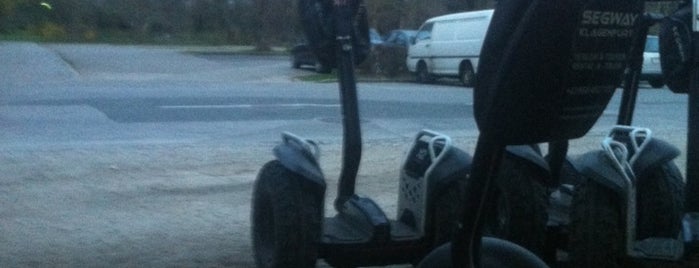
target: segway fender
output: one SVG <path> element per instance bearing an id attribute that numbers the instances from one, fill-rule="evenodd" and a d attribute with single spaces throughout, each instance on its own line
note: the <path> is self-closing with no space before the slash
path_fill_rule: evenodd
<path id="1" fill-rule="evenodd" d="M 621 200 L 625 200 L 628 188 L 623 174 L 617 169 L 615 167 L 604 151 L 598 150 L 582 154 L 577 160 L 572 162 L 573 165 L 576 170 L 587 178 L 612 190 L 620 196 Z"/>
<path id="2" fill-rule="evenodd" d="M 457 148 L 452 148 L 449 157 L 442 162 L 435 166 L 430 175 L 430 181 L 436 184 L 435 189 L 440 190 L 449 185 L 456 180 L 465 179 L 471 168 L 472 158 L 469 154 Z M 457 174 L 462 174 L 465 176 L 460 176 Z"/>
<path id="3" fill-rule="evenodd" d="M 672 145 L 660 139 L 652 138 L 644 149 L 636 156 L 634 161 L 631 164 L 634 172 L 639 178 L 646 171 L 655 166 L 672 160 L 680 155 L 680 150 Z"/>
<path id="4" fill-rule="evenodd" d="M 482 246 L 481 267 L 496 268 L 548 268 L 547 264 L 534 254 L 528 251 L 524 248 L 512 242 L 491 237 L 482 237 Z M 419 268 L 449 268 L 454 267 L 452 260 L 452 248 L 451 243 L 446 243 L 435 249 L 424 258 L 417 266 Z"/>
<path id="5" fill-rule="evenodd" d="M 326 185 L 322 171 L 317 161 L 311 153 L 303 149 L 288 143 L 284 143 L 275 147 L 273 151 L 275 156 L 283 166 L 292 172 L 296 173 L 324 190 Z"/>
<path id="6" fill-rule="evenodd" d="M 528 161 L 533 164 L 542 169 L 546 173 L 550 173 L 550 167 L 548 163 L 541 154 L 541 153 L 535 150 L 532 146 L 528 145 L 512 145 L 506 147 L 506 152 L 509 154 Z"/>

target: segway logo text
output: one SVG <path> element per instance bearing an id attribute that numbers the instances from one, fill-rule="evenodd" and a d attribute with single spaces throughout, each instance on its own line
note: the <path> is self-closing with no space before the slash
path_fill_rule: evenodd
<path id="1" fill-rule="evenodd" d="M 613 12 L 605 11 L 597 11 L 585 10 L 582 15 L 583 16 L 582 23 L 584 25 L 607 25 L 628 26 L 632 26 L 635 22 L 639 15 L 638 14 L 630 13 Z"/>

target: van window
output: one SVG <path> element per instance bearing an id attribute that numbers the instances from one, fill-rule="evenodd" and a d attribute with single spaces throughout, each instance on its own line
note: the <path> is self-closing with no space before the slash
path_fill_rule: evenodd
<path id="1" fill-rule="evenodd" d="M 415 40 L 417 41 L 430 39 L 431 37 L 431 32 L 433 27 L 433 23 L 426 23 L 419 29 L 416 35 Z"/>

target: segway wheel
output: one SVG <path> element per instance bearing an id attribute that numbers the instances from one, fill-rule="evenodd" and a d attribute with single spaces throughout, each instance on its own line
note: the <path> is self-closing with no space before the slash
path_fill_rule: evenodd
<path id="1" fill-rule="evenodd" d="M 570 267 L 606 267 L 611 268 L 622 267 L 624 248 L 623 243 L 624 235 L 623 220 L 621 216 L 621 208 L 618 196 L 611 190 L 589 179 L 577 184 L 572 201 L 569 252 Z"/>
<path id="2" fill-rule="evenodd" d="M 570 254 L 571 267 L 624 267 L 633 263 L 625 257 L 625 221 L 623 216 L 622 205 L 617 194 L 597 183 L 588 180 L 578 186 L 572 201 L 571 221 Z M 682 226 L 683 200 L 683 183 L 680 171 L 673 162 L 666 162 L 646 172 L 637 178 L 637 239 L 656 237 L 676 238 Z"/>
<path id="3" fill-rule="evenodd" d="M 642 239 L 650 237 L 661 237 L 676 238 L 682 227 L 682 220 L 684 208 L 684 184 L 681 172 L 674 162 L 670 161 L 648 171 L 638 177 L 637 194 L 637 204 L 638 208 L 637 215 L 637 238 Z"/>
<path id="4" fill-rule="evenodd" d="M 252 237 L 254 256 L 257 267 L 315 267 L 321 233 L 321 225 L 323 206 L 323 194 L 313 189 L 312 183 L 285 168 L 280 162 L 275 160 L 264 165 L 257 177 L 254 187 L 252 205 Z"/>
<path id="5" fill-rule="evenodd" d="M 481 263 L 480 267 L 487 268 L 547 268 L 548 266 L 534 254 L 528 251 L 524 248 L 508 241 L 490 237 L 483 237 L 482 242 L 480 259 Z M 451 256 L 452 252 L 451 243 L 447 243 L 436 248 L 425 257 L 417 266 L 417 268 L 450 268 L 454 267 Z"/>
<path id="6" fill-rule="evenodd" d="M 506 154 L 501 166 L 500 173 L 496 179 L 496 198 L 495 213 L 488 213 L 485 224 L 485 234 L 513 242 L 531 251 L 539 256 L 543 256 L 546 238 L 546 224 L 547 216 L 546 207 L 547 201 L 546 190 L 541 181 L 544 175 L 542 170 L 525 160 Z"/>
<path id="7" fill-rule="evenodd" d="M 434 224 L 435 232 L 433 246 L 436 247 L 448 242 L 453 238 L 456 233 L 458 220 L 463 207 L 464 182 L 460 180 L 457 180 L 444 188 L 441 193 L 437 194 L 437 198 L 434 203 Z"/>

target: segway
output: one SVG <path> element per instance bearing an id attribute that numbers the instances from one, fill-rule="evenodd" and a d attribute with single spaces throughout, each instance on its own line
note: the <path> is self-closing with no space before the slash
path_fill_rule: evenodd
<path id="1" fill-rule="evenodd" d="M 568 140 L 584 136 L 601 115 L 621 80 L 635 35 L 633 20 L 641 16 L 645 1 L 635 0 L 612 1 L 594 0 L 550 1 L 542 0 L 510 0 L 498 2 L 482 49 L 474 93 L 474 112 L 480 132 L 469 181 L 464 197 L 466 202 L 459 229 L 451 244 L 436 249 L 421 262 L 420 267 L 546 267 L 542 260 L 513 244 L 490 238 L 483 238 L 484 219 L 495 211 L 492 185 L 497 175 L 508 145 L 523 145 Z M 612 27 L 618 34 L 611 38 L 598 38 L 605 33 L 609 33 L 610 21 L 600 22 L 600 16 L 624 16 L 624 24 L 616 19 Z"/>
<path id="2" fill-rule="evenodd" d="M 634 21 L 633 46 L 629 46 L 629 54 L 618 57 L 625 67 L 623 93 L 617 125 L 603 144 L 605 149 L 592 152 L 577 158 L 568 158 L 568 139 L 548 142 L 549 153 L 545 158 L 538 149 L 538 145 L 512 146 L 507 148 L 506 154 L 528 164 L 515 167 L 510 173 L 518 173 L 524 179 L 541 183 L 549 188 L 548 220 L 546 224 L 546 245 L 541 255 L 550 265 L 557 265 L 559 261 L 568 262 L 571 267 L 608 267 L 620 261 L 619 244 L 599 243 L 610 238 L 623 236 L 623 230 L 613 228 L 608 215 L 596 215 L 597 207 L 593 202 L 601 202 L 619 207 L 628 202 L 626 197 L 616 200 L 590 196 L 586 189 L 597 186 L 621 193 L 620 186 L 614 185 L 615 171 L 608 176 L 607 158 L 615 158 L 613 146 L 624 143 L 630 151 L 626 156 L 631 163 L 629 167 L 637 176 L 635 187 L 638 193 L 636 214 L 628 221 L 636 222 L 639 227 L 635 232 L 636 240 L 646 240 L 637 247 L 658 247 L 658 238 L 676 237 L 681 226 L 682 196 L 682 179 L 679 170 L 672 160 L 679 155 L 679 150 L 667 143 L 652 136 L 650 129 L 631 127 L 643 57 L 643 51 L 648 28 L 663 18 L 654 14 L 645 14 Z M 568 251 L 569 258 L 559 259 L 558 250 Z M 589 169 L 597 169 L 596 174 L 591 175 Z M 644 252 L 653 252 L 654 249 L 640 249 Z M 608 224 L 604 228 L 598 224 Z M 588 169 L 585 173 L 579 169 Z M 596 13 L 602 15 L 612 13 Z"/>
<path id="3" fill-rule="evenodd" d="M 660 146 L 652 138 L 648 130 L 639 128 L 626 128 L 614 131 L 603 143 L 604 152 L 592 153 L 585 156 L 581 171 L 589 180 L 574 196 L 572 213 L 577 215 L 573 221 L 581 233 L 571 232 L 571 247 L 577 247 L 583 258 L 573 258 L 570 262 L 583 261 L 584 265 L 602 265 L 606 267 L 618 267 L 650 262 L 666 265 L 677 264 L 690 267 L 699 267 L 699 222 L 698 173 L 699 148 L 697 144 L 699 132 L 699 115 L 697 95 L 699 91 L 699 66 L 697 57 L 699 50 L 699 26 L 697 22 L 698 1 L 686 2 L 680 9 L 662 21 L 660 34 L 661 42 L 661 64 L 665 78 L 670 80 L 667 85 L 674 93 L 685 93 L 689 95 L 686 186 L 683 190 L 681 174 L 675 165 L 668 162 L 679 153 L 668 149 L 668 145 Z M 653 170 L 661 176 L 644 183 L 647 190 L 643 191 L 644 175 Z M 599 245 L 606 245 L 604 250 Z M 643 156 L 644 151 L 650 152 Z"/>
<path id="4" fill-rule="evenodd" d="M 569 262 L 571 267 L 588 267 L 592 266 L 619 267 L 633 265 L 636 259 L 672 260 L 681 257 L 681 242 L 678 237 L 682 227 L 683 196 L 684 184 L 680 170 L 673 161 L 681 153 L 678 149 L 666 142 L 655 137 L 650 129 L 631 125 L 634 111 L 643 57 L 643 51 L 649 27 L 661 20 L 662 16 L 646 14 L 638 25 L 639 35 L 631 51 L 631 59 L 625 80 L 617 125 L 601 143 L 602 149 L 583 154 L 574 163 L 583 179 L 576 185 L 571 202 L 570 215 L 570 258 Z"/>
<path id="5" fill-rule="evenodd" d="M 461 198 L 471 161 L 470 155 L 452 145 L 451 137 L 429 130 L 422 130 L 416 136 L 400 171 L 397 219 L 390 219 L 373 200 L 355 193 L 356 177 L 361 157 L 362 146 L 357 94 L 354 73 L 355 62 L 360 62 L 368 50 L 368 39 L 365 8 L 361 0 L 330 1 L 326 0 L 300 0 L 299 6 L 307 36 L 318 57 L 326 63 L 332 63 L 337 69 L 343 118 L 343 153 L 341 173 L 338 183 L 338 195 L 334 202 L 336 216 L 324 217 L 324 205 L 326 185 L 325 178 L 319 164 L 319 146 L 311 140 L 286 132 L 282 134 L 282 143 L 274 148 L 276 159 L 265 164 L 260 171 L 254 185 L 252 208 L 252 237 L 255 261 L 258 267 L 313 267 L 319 258 L 333 266 L 340 267 L 371 266 L 404 263 L 416 263 L 432 249 L 448 241 L 453 235 L 462 203 Z"/>

